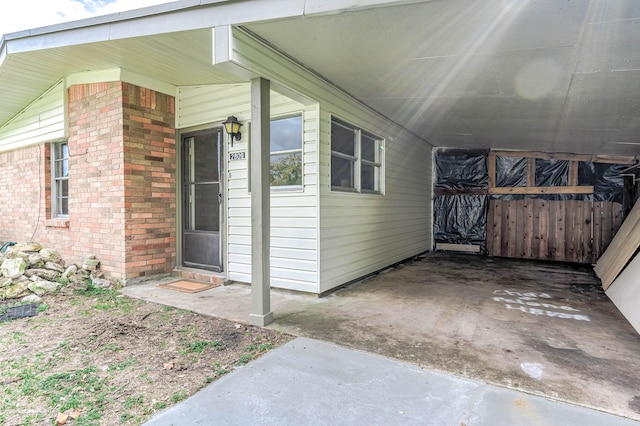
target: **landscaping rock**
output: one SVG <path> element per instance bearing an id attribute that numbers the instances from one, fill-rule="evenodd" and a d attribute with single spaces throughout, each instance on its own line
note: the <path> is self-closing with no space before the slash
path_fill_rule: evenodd
<path id="1" fill-rule="evenodd" d="M 61 274 L 65 272 L 65 269 L 63 265 L 49 261 L 48 261 L 44 264 L 45 269 L 52 270 L 60 273 Z"/>
<path id="2" fill-rule="evenodd" d="M 57 280 L 61 275 L 61 273 L 49 269 L 35 268 L 33 269 L 28 269 L 24 271 L 24 275 L 30 278 L 35 275 L 49 281 Z"/>
<path id="3" fill-rule="evenodd" d="M 90 271 L 95 271 L 98 267 L 100 263 L 100 261 L 96 259 L 96 255 L 91 255 L 84 260 L 82 267 L 82 269 Z"/>
<path id="4" fill-rule="evenodd" d="M 32 242 L 28 243 L 18 243 L 11 247 L 11 251 L 16 252 L 39 252 L 42 250 L 42 246 L 38 243 Z"/>
<path id="5" fill-rule="evenodd" d="M 90 277 L 88 276 L 85 277 L 82 273 L 78 273 L 69 277 L 70 282 L 74 284 L 83 284 L 87 285 L 90 281 Z"/>
<path id="6" fill-rule="evenodd" d="M 14 251 L 10 249 L 7 253 L 4 254 L 3 259 L 7 259 L 23 258 L 26 262 L 29 256 L 29 253 L 18 251 Z"/>
<path id="7" fill-rule="evenodd" d="M 39 252 L 40 255 L 45 262 L 49 262 L 58 263 L 58 264 L 63 263 L 61 254 L 58 252 L 54 250 L 45 248 L 42 248 Z"/>
<path id="8" fill-rule="evenodd" d="M 3 276 L 11 279 L 16 278 L 24 274 L 27 267 L 27 263 L 23 258 L 18 257 L 13 259 L 5 259 L 0 267 Z"/>
<path id="9" fill-rule="evenodd" d="M 40 303 L 42 300 L 42 298 L 35 294 L 30 294 L 26 296 L 25 296 L 20 299 L 21 302 L 26 303 Z"/>
<path id="10" fill-rule="evenodd" d="M 75 265 L 70 265 L 70 266 L 66 268 L 62 275 L 62 278 L 67 279 L 68 279 L 78 271 L 78 267 Z"/>
<path id="11" fill-rule="evenodd" d="M 17 298 L 25 296 L 29 294 L 29 288 L 28 290 L 29 281 L 20 281 L 1 289 L 0 290 L 0 300 Z"/>
<path id="12" fill-rule="evenodd" d="M 29 290 L 39 296 L 42 295 L 52 293 L 56 291 L 61 287 L 60 283 L 50 281 L 42 280 L 37 280 L 39 281 L 34 281 L 29 284 L 28 287 Z"/>
<path id="13" fill-rule="evenodd" d="M 44 248 L 38 243 L 19 243 L 12 246 L 4 253 L 0 253 L 0 300 L 8 299 L 23 298 L 31 295 L 34 301 L 41 295 L 61 290 L 64 285 L 58 282 L 61 278 L 69 281 L 70 285 L 63 290 L 73 291 L 73 289 L 81 287 L 86 288 L 90 285 L 101 288 L 112 288 L 114 284 L 110 280 L 103 278 L 103 273 L 100 269 L 100 262 L 95 255 L 90 255 L 85 259 L 81 269 L 76 265 L 70 265 L 67 269 L 60 253 L 52 249 Z"/>
<path id="14" fill-rule="evenodd" d="M 26 260 L 29 267 L 35 268 L 39 268 L 44 266 L 44 262 L 42 258 L 39 253 L 31 253 L 33 254 L 29 254 Z"/>
<path id="15" fill-rule="evenodd" d="M 100 278 L 92 276 L 91 277 L 91 282 L 94 287 L 103 289 L 110 288 L 112 284 L 108 279 Z"/>

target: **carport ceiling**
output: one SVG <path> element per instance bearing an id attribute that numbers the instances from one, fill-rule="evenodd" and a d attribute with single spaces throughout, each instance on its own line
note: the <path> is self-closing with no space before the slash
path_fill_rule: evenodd
<path id="1" fill-rule="evenodd" d="M 316 72 L 373 108 L 408 128 L 434 145 L 447 147 L 512 149 L 604 154 L 637 155 L 640 151 L 640 0 L 477 0 L 440 0 L 327 15 L 250 24 L 246 28 L 282 52 Z"/>

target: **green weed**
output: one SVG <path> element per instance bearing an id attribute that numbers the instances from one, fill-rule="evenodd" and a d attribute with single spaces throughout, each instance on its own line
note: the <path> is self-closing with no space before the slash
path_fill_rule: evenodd
<path id="1" fill-rule="evenodd" d="M 122 351 L 123 349 L 123 347 L 114 343 L 109 343 L 100 348 L 98 352 L 103 352 L 108 350 L 113 352 Z"/>
<path id="2" fill-rule="evenodd" d="M 104 399 L 104 394 L 100 392 L 104 386 L 105 379 L 101 378 L 97 375 L 97 369 L 91 365 L 82 369 L 72 372 L 65 372 L 53 374 L 46 377 L 40 381 L 40 389 L 42 396 L 47 397 L 50 401 L 51 406 L 56 407 L 60 413 L 70 409 L 77 409 L 81 407 L 92 413 L 91 417 L 95 420 L 100 418 L 102 410 L 98 404 L 96 404 L 96 400 Z M 90 418 L 84 416 L 85 421 Z"/>
<path id="3" fill-rule="evenodd" d="M 222 342 L 218 341 L 198 341 L 194 342 L 187 343 L 187 353 L 202 353 L 205 349 L 210 347 L 214 348 L 219 351 L 223 350 L 223 346 Z"/>
<path id="4" fill-rule="evenodd" d="M 121 371 L 137 363 L 137 360 L 134 358 L 130 358 L 126 360 L 115 364 L 114 364 L 109 367 L 109 371 Z"/>
<path id="5" fill-rule="evenodd" d="M 250 354 L 243 354 L 239 359 L 237 363 L 238 365 L 242 365 L 246 364 L 253 359 L 253 354 L 249 353 Z"/>
<path id="6" fill-rule="evenodd" d="M 82 296 L 94 298 L 96 303 L 91 307 L 94 309 L 108 311 L 114 309 L 118 309 L 124 313 L 130 312 L 133 308 L 133 300 L 121 294 L 116 290 L 98 288 L 90 285 L 85 289 L 78 289 L 74 291 L 74 293 Z"/>
<path id="7" fill-rule="evenodd" d="M 171 395 L 170 400 L 171 402 L 176 403 L 177 403 L 187 398 L 186 392 L 183 390 L 180 391 L 175 393 Z"/>
<path id="8" fill-rule="evenodd" d="M 144 399 L 143 395 L 139 395 L 135 397 L 130 396 L 126 398 L 125 402 L 123 404 L 124 408 L 129 409 L 143 405 Z"/>

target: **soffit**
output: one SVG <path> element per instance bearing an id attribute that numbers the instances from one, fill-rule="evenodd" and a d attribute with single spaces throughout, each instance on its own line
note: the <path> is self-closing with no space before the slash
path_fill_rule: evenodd
<path id="1" fill-rule="evenodd" d="M 324 77 L 370 106 L 438 146 L 532 150 L 629 155 L 637 155 L 640 148 L 640 3 L 635 0 L 616 0 L 568 1 L 447 0 L 383 8 L 332 15 L 245 25 L 249 30 L 276 48 Z"/>
<path id="2" fill-rule="evenodd" d="M 212 65 L 211 28 L 174 33 L 73 45 L 41 50 L 35 50 L 7 56 L 0 71 L 0 91 L 1 95 L 0 110 L 0 122 L 5 122 L 25 107 L 25 99 L 34 100 L 61 79 L 71 74 L 116 68 L 120 68 L 174 86 L 203 85 L 229 82 L 228 76 L 219 73 Z"/>
<path id="3" fill-rule="evenodd" d="M 640 3 L 636 0 L 542 1 L 512 0 L 441 0 L 437 1 L 402 1 L 400 6 L 375 7 L 365 1 L 370 9 L 350 11 L 324 11 L 318 16 L 305 16 L 300 0 L 279 18 L 271 13 L 266 22 L 242 23 L 245 27 L 277 49 L 436 146 L 556 151 L 624 155 L 637 155 L 640 147 L 640 38 Z M 233 82 L 212 64 L 210 28 L 161 33 L 157 24 L 175 22 L 182 12 L 189 18 L 174 28 L 201 27 L 214 18 L 217 4 L 231 8 L 238 16 L 243 9 L 264 3 L 224 1 L 199 9 L 173 7 L 165 14 L 140 17 L 111 27 L 110 33 L 105 33 L 106 18 L 101 20 L 93 33 L 90 25 L 80 25 L 69 46 L 64 43 L 66 28 L 54 33 L 62 43 L 46 49 L 48 33 L 39 34 L 42 46 L 4 56 L 0 74 L 0 123 L 4 123 L 66 75 L 116 67 L 175 86 L 201 85 Z M 100 41 L 82 43 L 77 34 L 83 32 L 110 38 Z M 126 36 L 127 30 L 142 36 Z"/>

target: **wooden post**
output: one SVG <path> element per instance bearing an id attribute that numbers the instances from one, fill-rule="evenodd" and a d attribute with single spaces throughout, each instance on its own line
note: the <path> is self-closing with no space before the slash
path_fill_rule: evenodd
<path id="1" fill-rule="evenodd" d="M 496 157 L 493 153 L 489 153 L 487 157 L 488 182 L 488 188 L 494 188 L 496 185 Z"/>
<path id="2" fill-rule="evenodd" d="M 251 79 L 251 139 L 250 143 L 251 153 L 251 244 L 251 290 L 252 306 L 249 321 L 250 325 L 265 326 L 273 321 L 273 314 L 270 307 L 270 164 L 270 81 L 262 78 Z"/>

